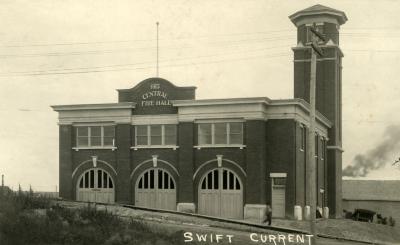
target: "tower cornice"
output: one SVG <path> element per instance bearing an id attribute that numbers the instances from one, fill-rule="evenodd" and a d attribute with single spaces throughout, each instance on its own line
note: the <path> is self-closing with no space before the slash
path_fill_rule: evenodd
<path id="1" fill-rule="evenodd" d="M 342 11 L 338 10 L 318 4 L 311 7 L 304 9 L 293 14 L 289 16 L 290 20 L 297 26 L 313 22 L 325 22 L 334 23 L 340 25 L 344 24 L 347 20 L 347 15 Z"/>

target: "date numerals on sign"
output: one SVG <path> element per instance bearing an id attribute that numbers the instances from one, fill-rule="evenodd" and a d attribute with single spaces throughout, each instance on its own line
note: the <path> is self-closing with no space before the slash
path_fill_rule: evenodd
<path id="1" fill-rule="evenodd" d="M 151 84 L 150 87 L 150 89 L 155 90 L 156 89 L 160 89 L 160 84 Z"/>

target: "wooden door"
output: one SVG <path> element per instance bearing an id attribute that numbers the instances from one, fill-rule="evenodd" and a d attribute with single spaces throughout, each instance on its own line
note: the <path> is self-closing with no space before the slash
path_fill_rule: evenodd
<path id="1" fill-rule="evenodd" d="M 176 210 L 176 185 L 174 180 L 170 174 L 165 170 L 157 168 L 153 168 L 144 172 L 139 178 L 136 185 L 135 190 L 135 206 L 159 209 L 172 210 Z"/>
<path id="2" fill-rule="evenodd" d="M 222 217 L 226 218 L 239 219 L 243 219 L 243 189 L 240 181 L 237 175 L 233 171 L 223 168 L 219 168 L 210 171 L 204 175 L 200 182 L 198 199 L 199 213 L 206 215 Z"/>
<path id="3" fill-rule="evenodd" d="M 79 201 L 91 202 L 106 203 L 115 203 L 115 193 L 114 184 L 112 179 L 110 175 L 105 171 L 101 169 L 97 168 L 93 168 L 86 171 L 82 174 L 78 180 L 77 193 L 76 200 Z"/>
<path id="4" fill-rule="evenodd" d="M 272 181 L 272 217 L 276 217 L 283 218 L 285 217 L 285 194 L 286 178 L 273 178 Z"/>

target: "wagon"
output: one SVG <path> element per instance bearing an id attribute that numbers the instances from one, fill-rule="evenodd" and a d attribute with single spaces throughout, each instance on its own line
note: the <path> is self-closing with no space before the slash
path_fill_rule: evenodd
<path id="1" fill-rule="evenodd" d="M 352 218 L 357 221 L 372 222 L 373 220 L 373 218 L 376 213 L 376 212 L 370 210 L 362 209 L 355 209 L 354 214 L 353 212 Z"/>

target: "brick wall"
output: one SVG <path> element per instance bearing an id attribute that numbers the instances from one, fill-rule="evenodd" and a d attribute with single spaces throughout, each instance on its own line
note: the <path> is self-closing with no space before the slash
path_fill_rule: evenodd
<path id="1" fill-rule="evenodd" d="M 246 168 L 247 176 L 246 191 L 245 195 L 247 204 L 266 204 L 266 171 L 267 167 L 266 142 L 266 128 L 264 120 L 247 120 L 246 123 Z"/>
<path id="2" fill-rule="evenodd" d="M 190 122 L 179 123 L 178 132 L 179 151 L 178 160 L 178 166 L 180 174 L 180 186 L 178 196 L 178 202 L 187 203 L 194 203 L 194 188 L 193 184 L 194 162 L 194 151 L 193 147 L 194 141 L 193 137 L 194 131 L 194 123 Z"/>
<path id="3" fill-rule="evenodd" d="M 286 184 L 286 194 L 285 192 L 286 205 L 285 209 L 287 218 L 293 216 L 296 194 L 295 189 L 295 160 L 296 158 L 295 153 L 296 141 L 295 143 L 296 122 L 293 120 L 268 120 L 266 124 L 266 146 L 267 150 L 266 151 L 267 167 L 266 171 L 267 179 L 266 187 L 267 185 L 269 195 L 267 195 L 267 203 L 271 204 L 271 182 L 270 173 L 287 173 Z"/>
<path id="4" fill-rule="evenodd" d="M 118 175 L 118 179 L 116 187 L 116 201 L 123 203 L 129 203 L 131 200 L 131 195 L 132 191 L 130 187 L 130 179 L 129 179 L 131 171 L 132 171 L 130 162 L 131 148 L 130 150 L 131 144 L 131 124 L 120 124 L 116 126 L 116 142 L 117 150 L 115 155 L 116 159 L 117 169 Z"/>
<path id="5" fill-rule="evenodd" d="M 72 154 L 71 150 L 72 140 L 72 125 L 60 125 L 59 128 L 59 196 L 66 199 L 73 199 L 73 190 L 72 186 L 73 186 L 71 177 L 73 169 L 72 166 Z"/>

